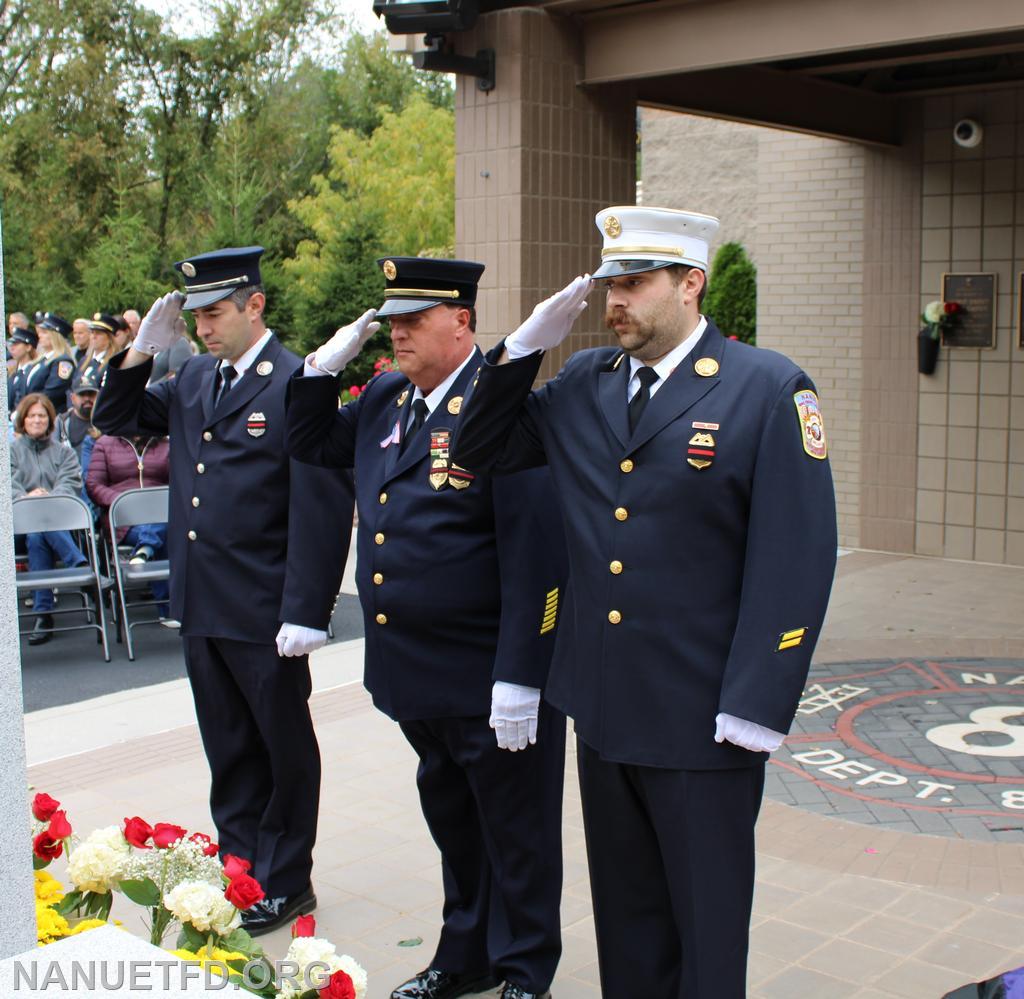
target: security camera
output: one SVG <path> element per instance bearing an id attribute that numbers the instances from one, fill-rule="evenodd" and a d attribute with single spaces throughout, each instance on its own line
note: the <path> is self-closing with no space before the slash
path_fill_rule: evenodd
<path id="1" fill-rule="evenodd" d="M 980 145 L 983 137 L 983 127 L 977 120 L 966 118 L 958 121 L 955 125 L 953 131 L 953 137 L 956 144 L 964 148 L 974 148 Z"/>

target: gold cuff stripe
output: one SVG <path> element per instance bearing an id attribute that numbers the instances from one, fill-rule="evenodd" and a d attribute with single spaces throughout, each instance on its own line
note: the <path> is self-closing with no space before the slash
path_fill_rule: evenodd
<path id="1" fill-rule="evenodd" d="M 800 628 L 783 633 L 780 640 L 785 641 L 800 637 L 803 637 L 806 632 L 807 628 Z"/>
<path id="2" fill-rule="evenodd" d="M 557 613 L 559 594 L 559 588 L 547 592 L 544 616 L 541 623 L 540 634 L 543 635 L 554 629 L 557 617 Z"/>
<path id="3" fill-rule="evenodd" d="M 783 641 L 779 643 L 778 650 L 779 651 L 798 646 L 802 643 L 802 637 L 800 638 L 794 639 L 787 641 Z"/>
<path id="4" fill-rule="evenodd" d="M 385 299 L 400 297 L 444 298 L 455 299 L 459 298 L 461 293 L 455 290 L 410 289 L 406 288 L 390 288 L 385 290 L 384 295 Z"/>
<path id="5" fill-rule="evenodd" d="M 249 275 L 241 275 L 236 277 L 206 284 L 194 285 L 186 285 L 186 291 L 191 294 L 204 291 L 213 290 L 237 286 L 243 286 L 250 283 Z"/>
<path id="6" fill-rule="evenodd" d="M 602 249 L 602 257 L 613 255 L 620 255 L 627 254 L 631 255 L 654 254 L 658 254 L 676 256 L 681 258 L 687 256 L 681 248 L 673 247 L 643 246 L 615 246 Z"/>

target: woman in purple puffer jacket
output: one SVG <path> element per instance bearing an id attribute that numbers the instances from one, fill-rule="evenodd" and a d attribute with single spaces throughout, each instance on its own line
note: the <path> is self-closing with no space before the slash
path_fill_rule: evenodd
<path id="1" fill-rule="evenodd" d="M 116 437 L 104 435 L 96 439 L 87 473 L 86 488 L 89 495 L 105 514 L 118 495 L 130 489 L 169 485 L 169 443 L 167 438 L 145 437 Z M 129 561 L 134 564 L 166 558 L 167 524 L 162 523 L 138 525 L 119 531 L 118 543 L 133 545 Z M 151 586 L 155 600 L 161 601 L 158 607 L 161 624 L 176 629 L 180 625 L 167 616 L 168 585 L 166 581 L 154 581 Z"/>

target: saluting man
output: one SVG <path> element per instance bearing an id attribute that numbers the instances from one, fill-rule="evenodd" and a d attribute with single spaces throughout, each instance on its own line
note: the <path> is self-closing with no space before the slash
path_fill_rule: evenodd
<path id="1" fill-rule="evenodd" d="M 376 316 L 388 318 L 399 371 L 376 376 L 354 402 L 338 409 L 339 375 L 378 326 L 372 309 L 319 348 L 292 382 L 288 413 L 288 447 L 298 459 L 355 470 L 359 515 L 357 581 L 366 623 L 365 683 L 377 707 L 396 721 L 420 759 L 417 778 L 424 818 L 441 853 L 445 901 L 440 939 L 430 966 L 392 991 L 392 999 L 450 999 L 487 990 L 503 979 L 503 999 L 546 998 L 560 954 L 561 818 L 565 716 L 541 701 L 554 641 L 564 574 L 564 540 L 547 474 L 539 470 L 495 480 L 473 475 L 449 461 L 449 441 L 461 404 L 483 357 L 474 342 L 476 292 L 483 265 L 465 261 L 399 257 L 380 261 L 386 281 L 385 302 Z"/>
<path id="2" fill-rule="evenodd" d="M 290 462 L 284 450 L 286 384 L 301 363 L 264 325 L 265 298 L 259 270 L 260 246 L 209 252 L 174 264 L 184 276 L 187 296 L 174 291 L 157 300 L 143 321 L 133 346 L 111 359 L 92 417 L 105 434 L 171 435 L 169 537 L 171 615 L 180 622 L 187 667 L 212 778 L 211 807 L 222 851 L 248 859 L 267 897 L 243 915 L 243 925 L 253 935 L 263 934 L 316 907 L 310 876 L 319 802 L 320 758 L 307 703 L 311 687 L 307 655 L 326 641 L 326 628 L 342 577 L 348 544 L 342 532 L 324 532 L 324 524 L 351 520 L 354 496 L 348 475 Z M 180 336 L 181 308 L 190 309 L 208 353 L 187 360 L 176 377 L 146 389 L 154 356 Z"/>
<path id="3" fill-rule="evenodd" d="M 699 310 L 706 285 L 708 243 L 719 223 L 709 216 L 656 208 L 625 207 L 602 210 L 595 220 L 604 239 L 603 262 L 594 275 L 606 292 L 606 320 L 620 346 L 577 352 L 553 381 L 530 393 L 543 353 L 561 343 L 584 306 L 592 281 L 586 274 L 537 307 L 525 323 L 489 354 L 453 440 L 452 459 L 477 472 L 549 465 L 565 517 L 575 605 L 552 666 L 546 697 L 574 719 L 603 996 L 653 999 L 743 999 L 754 874 L 754 827 L 762 795 L 765 761 L 792 723 L 824 616 L 836 559 L 835 507 L 823 420 L 814 385 L 802 370 L 779 354 L 726 339 Z"/>

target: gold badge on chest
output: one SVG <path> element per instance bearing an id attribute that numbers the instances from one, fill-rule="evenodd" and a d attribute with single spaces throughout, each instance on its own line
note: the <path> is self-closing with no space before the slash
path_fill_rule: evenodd
<path id="1" fill-rule="evenodd" d="M 443 428 L 437 428 L 431 431 L 430 444 L 430 471 L 428 476 L 430 484 L 435 491 L 440 491 L 448 481 L 449 475 L 449 450 L 451 430 Z"/>
<path id="2" fill-rule="evenodd" d="M 461 409 L 463 398 L 462 396 L 455 396 L 448 401 L 447 410 L 451 415 L 458 415 Z"/>

